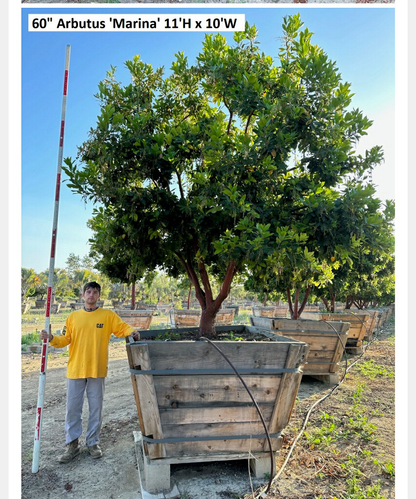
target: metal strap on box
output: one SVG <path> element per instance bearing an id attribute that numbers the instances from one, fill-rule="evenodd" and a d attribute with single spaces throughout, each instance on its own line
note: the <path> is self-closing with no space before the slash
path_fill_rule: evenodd
<path id="1" fill-rule="evenodd" d="M 143 370 L 130 368 L 130 373 L 134 375 L 158 375 L 162 376 L 177 375 L 211 374 L 218 375 L 232 375 L 236 373 L 231 369 L 224 368 L 214 369 L 183 369 L 161 370 Z M 248 374 L 254 375 L 261 374 L 273 374 L 294 373 L 299 372 L 299 368 L 283 368 L 279 369 L 275 368 L 261 368 L 257 369 L 253 368 L 242 368 L 238 370 L 239 374 L 249 375 Z"/>
<path id="2" fill-rule="evenodd" d="M 261 434 L 259 435 L 229 435 L 217 436 L 195 437 L 182 438 L 178 437 L 155 439 L 152 437 L 148 437 L 143 435 L 143 441 L 149 444 L 177 443 L 188 442 L 210 441 L 227 440 L 253 439 L 254 438 L 258 439 L 267 438 L 266 434 Z M 281 436 L 281 432 L 268 435 L 272 438 L 277 438 Z"/>

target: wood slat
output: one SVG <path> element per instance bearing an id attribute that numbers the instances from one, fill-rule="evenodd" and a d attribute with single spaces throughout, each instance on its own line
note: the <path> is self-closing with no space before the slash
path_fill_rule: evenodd
<path id="1" fill-rule="evenodd" d="M 261 421 L 257 420 L 256 421 L 233 423 L 203 423 L 164 425 L 164 432 L 165 438 L 215 437 L 234 435 L 258 435 L 266 433 L 263 425 Z"/>
<path id="2" fill-rule="evenodd" d="M 191 369 L 201 369 L 208 368 L 212 369 L 225 368 L 230 369 L 228 362 L 208 343 L 201 341 L 191 342 L 187 341 L 173 342 L 154 342 L 148 341 L 148 346 L 152 361 L 153 370 L 182 368 Z M 285 366 L 287 354 L 290 342 L 268 342 L 214 342 L 232 362 L 236 369 L 241 368 L 281 368 Z M 135 343 L 130 347 L 134 349 L 139 343 Z M 250 343 L 250 350 L 246 345 Z"/>
<path id="3" fill-rule="evenodd" d="M 152 375 L 138 375 L 131 378 L 134 380 L 133 386 L 135 393 L 136 402 L 138 407 L 140 425 L 143 435 L 148 436 L 152 436 L 157 439 L 163 438 L 162 428 L 155 389 Z M 137 348 L 131 349 L 130 356 L 130 361 L 134 366 L 139 367 L 143 370 L 151 370 L 151 363 L 148 348 L 146 344 L 140 344 Z M 163 444 L 156 444 L 149 446 L 149 458 L 156 458 L 164 457 L 166 454 L 166 450 Z"/>
<path id="4" fill-rule="evenodd" d="M 158 403 L 159 407 L 164 408 L 171 407 L 174 403 L 186 405 L 195 405 L 195 401 L 202 401 L 207 405 L 219 403 L 251 403 L 250 397 L 240 380 L 235 374 L 229 376 L 219 375 L 195 376 L 154 376 L 154 380 Z M 243 376 L 243 379 L 258 403 L 271 403 L 275 400 L 280 381 L 280 376 Z"/>
<path id="5" fill-rule="evenodd" d="M 190 455 L 197 456 L 205 455 L 209 458 L 210 454 L 220 453 L 230 455 L 237 453 L 241 455 L 242 449 L 247 449 L 247 454 L 264 453 L 263 449 L 264 439 L 259 439 L 253 438 L 251 439 L 243 439 L 200 442 L 186 442 L 179 444 L 166 444 L 166 457 L 177 458 L 181 456 L 185 457 Z M 281 447 L 281 437 L 272 439 L 272 445 L 273 451 L 278 451 Z"/>
<path id="6" fill-rule="evenodd" d="M 285 427 L 289 420 L 294 405 L 300 382 L 302 377 L 302 373 L 291 373 L 289 376 L 286 372 L 282 377 L 273 410 L 268 429 L 269 433 L 275 433 L 279 432 Z M 293 367 L 299 357 L 300 349 L 308 351 L 308 347 L 292 344 L 289 350 L 285 367 L 289 368 Z M 264 444 L 263 450 L 268 450 L 267 441 Z"/>
<path id="7" fill-rule="evenodd" d="M 257 422 L 261 421 L 259 414 L 254 406 L 211 407 L 183 408 L 179 407 L 176 408 L 160 409 L 160 419 L 163 429 L 166 425 L 187 424 L 193 424 L 196 422 L 203 424 L 230 423 L 240 423 Z M 270 417 L 273 409 L 272 405 L 259 407 L 266 421 L 270 420 Z"/>

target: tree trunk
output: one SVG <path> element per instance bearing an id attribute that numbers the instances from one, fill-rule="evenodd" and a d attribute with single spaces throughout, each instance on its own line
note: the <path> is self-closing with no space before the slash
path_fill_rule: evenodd
<path id="1" fill-rule="evenodd" d="M 327 298 L 323 297 L 322 298 L 322 302 L 324 303 L 325 307 L 328 312 L 331 312 L 330 306 L 328 301 Z"/>
<path id="2" fill-rule="evenodd" d="M 187 307 L 189 311 L 190 308 L 190 302 L 191 294 L 192 286 L 192 282 L 189 287 L 188 298 L 187 303 Z"/>
<path id="3" fill-rule="evenodd" d="M 135 308 L 135 284 L 133 281 L 132 286 L 132 291 L 131 306 L 131 310 L 134 310 Z"/>
<path id="4" fill-rule="evenodd" d="M 217 311 L 211 308 L 212 309 L 206 309 L 202 310 L 200 322 L 200 329 L 199 336 L 204 336 L 210 339 L 214 338 L 217 336 L 215 328 L 215 320 Z"/>
<path id="5" fill-rule="evenodd" d="M 310 294 L 311 288 L 312 287 L 308 286 L 305 293 L 303 300 L 297 314 L 297 319 L 300 317 L 306 305 Z"/>

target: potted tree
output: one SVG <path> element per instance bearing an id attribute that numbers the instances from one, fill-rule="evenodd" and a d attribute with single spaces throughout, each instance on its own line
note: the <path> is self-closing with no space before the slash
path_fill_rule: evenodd
<path id="1" fill-rule="evenodd" d="M 246 25 L 244 32 L 235 32 L 232 46 L 220 35 L 207 35 L 194 65 L 190 66 L 184 53 L 176 54 L 170 76 L 164 76 L 162 67 L 155 70 L 136 56 L 125 64 L 132 77 L 131 83 L 124 85 L 116 80 L 114 69 L 110 70 L 98 90 L 101 112 L 88 140 L 79 148 L 78 161 L 67 158 L 64 169 L 73 191 L 99 204 L 90 223 L 95 235 L 90 246 L 104 258 L 127 256 L 126 270 L 135 265 L 148 270 L 162 269 L 172 276 L 185 274 L 193 286 L 202 311 L 198 333 L 206 341 L 176 342 L 144 341 L 128 346 L 140 422 L 147 436 L 147 451 L 153 458 L 190 456 L 193 435 L 212 436 L 212 425 L 219 429 L 218 438 L 228 441 L 231 419 L 240 436 L 246 422 L 250 427 L 254 418 L 244 421 L 229 412 L 228 426 L 221 432 L 223 421 L 204 419 L 205 405 L 192 414 L 193 427 L 182 438 L 182 445 L 166 440 L 158 406 L 139 399 L 145 383 L 154 395 L 155 371 L 162 370 L 160 383 L 172 380 L 166 371 L 175 376 L 195 376 L 189 370 L 184 374 L 159 365 L 155 359 L 169 357 L 171 352 L 185 348 L 185 354 L 178 355 L 179 367 L 194 365 L 208 370 L 211 382 L 196 398 L 200 401 L 212 393 L 232 392 L 229 377 L 222 388 L 214 390 L 212 383 L 218 374 L 223 385 L 222 368 L 211 344 L 219 328 L 214 327 L 217 313 L 228 296 L 235 276 L 245 269 L 264 269 L 267 255 L 274 251 L 283 214 L 290 218 L 300 198 L 317 190 L 317 183 L 334 184 L 349 173 L 368 168 L 380 159 L 380 148 L 374 148 L 363 158 L 354 154 L 355 141 L 371 124 L 359 111 L 346 115 L 352 97 L 349 88 L 323 50 L 311 43 L 311 33 L 302 27 L 300 15 L 283 18 L 283 42 L 278 66 L 258 48 L 256 27 Z M 259 375 L 265 358 L 272 356 L 276 372 L 282 397 L 270 412 L 268 426 L 275 439 L 290 417 L 301 375 L 299 369 L 308 346 L 304 343 L 271 334 L 267 342 L 227 342 L 227 356 L 239 367 L 244 358 Z M 204 442 L 194 450 L 201 455 L 221 455 L 226 449 Z M 264 456 L 264 435 L 258 425 L 254 433 L 262 438 L 254 452 Z M 177 412 L 167 422 L 168 427 L 177 429 L 181 415 Z M 237 441 L 239 450 L 247 450 L 253 442 L 240 437 Z M 238 412 L 238 403 L 228 398 L 220 404 Z M 302 160 L 293 165 L 291 158 L 295 151 L 301 152 Z M 172 409 L 188 404 L 186 395 Z M 214 295 L 212 282 L 220 282 L 218 294 Z M 184 394 L 194 391 L 186 380 Z M 213 356 L 216 360 L 211 368 L 205 361 Z M 164 400 L 176 400 L 171 393 L 166 393 Z M 318 63 L 326 71 L 317 71 Z"/>

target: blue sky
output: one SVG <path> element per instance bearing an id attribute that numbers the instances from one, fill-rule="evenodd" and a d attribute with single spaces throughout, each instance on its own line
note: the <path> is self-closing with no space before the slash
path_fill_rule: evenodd
<path id="1" fill-rule="evenodd" d="M 110 66 L 117 66 L 117 78 L 127 83 L 129 75 L 123 63 L 137 54 L 154 67 L 163 66 L 168 70 L 176 52 L 184 51 L 191 63 L 200 49 L 205 33 L 185 32 L 168 33 L 164 32 L 140 33 L 89 32 L 85 33 L 27 32 L 27 14 L 34 13 L 109 12 L 109 9 L 30 9 L 22 9 L 22 47 L 21 60 L 22 82 L 22 157 L 21 225 L 22 267 L 34 268 L 37 272 L 48 269 L 49 263 L 62 101 L 63 78 L 66 46 L 71 45 L 71 54 L 63 156 L 76 157 L 77 147 L 87 138 L 88 130 L 95 125 L 99 105 L 94 97 L 99 81 L 103 79 Z M 383 199 L 394 199 L 394 128 L 395 56 L 394 8 L 286 8 L 278 7 L 256 8 L 214 8 L 160 9 L 111 9 L 111 12 L 138 13 L 185 13 L 244 13 L 248 22 L 257 26 L 262 50 L 271 56 L 277 56 L 280 43 L 282 17 L 300 11 L 303 22 L 314 33 L 313 42 L 321 46 L 337 64 L 344 80 L 350 82 L 354 93 L 353 106 L 361 109 L 374 123 L 368 137 L 359 144 L 360 151 L 377 144 L 384 147 L 386 161 L 375 170 L 373 178 L 378 187 L 378 196 Z M 70 252 L 82 256 L 88 253 L 88 239 L 91 235 L 85 224 L 92 213 L 92 205 L 87 205 L 63 183 L 61 188 L 55 268 L 63 267 Z M 233 33 L 223 33 L 231 39 Z"/>

